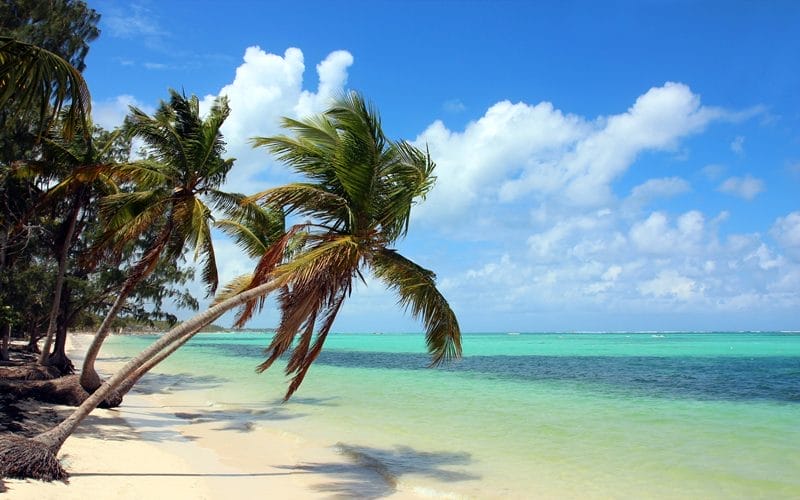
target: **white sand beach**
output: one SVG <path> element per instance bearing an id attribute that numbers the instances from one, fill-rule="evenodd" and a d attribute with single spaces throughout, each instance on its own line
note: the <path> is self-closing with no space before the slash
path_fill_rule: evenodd
<path id="1" fill-rule="evenodd" d="M 59 455 L 71 476 L 68 483 L 6 480 L 7 497 L 17 499 L 37 499 L 82 500 L 87 498 L 122 499 L 160 498 L 181 499 L 219 499 L 268 497 L 286 499 L 324 498 L 334 496 L 347 496 L 354 480 L 358 481 L 358 491 L 364 492 L 364 483 L 369 481 L 330 446 L 312 443 L 300 436 L 269 428 L 268 424 L 194 419 L 183 401 L 172 400 L 169 394 L 145 395 L 129 393 L 121 407 L 113 410 L 98 409 L 84 421 L 78 431 L 66 442 Z M 72 335 L 70 354 L 76 365 L 91 337 L 87 335 Z M 120 361 L 106 362 L 99 366 L 108 375 Z M 407 494 L 389 491 L 385 498 L 408 498 Z M 202 394 L 196 393 L 197 405 L 204 405 Z M 57 407 L 67 415 L 71 408 Z"/>

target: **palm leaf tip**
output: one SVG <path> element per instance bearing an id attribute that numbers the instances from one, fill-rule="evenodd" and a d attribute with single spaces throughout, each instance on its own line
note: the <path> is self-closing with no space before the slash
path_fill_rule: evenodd
<path id="1" fill-rule="evenodd" d="M 372 263 L 373 270 L 378 278 L 385 282 L 388 287 L 396 291 L 399 297 L 398 302 L 415 317 L 422 320 L 426 328 L 426 341 L 429 353 L 432 357 L 431 366 L 436 366 L 446 361 L 461 357 L 461 332 L 456 316 L 448 303 L 435 284 L 435 274 L 404 257 L 395 251 L 386 249 L 375 254 Z"/>

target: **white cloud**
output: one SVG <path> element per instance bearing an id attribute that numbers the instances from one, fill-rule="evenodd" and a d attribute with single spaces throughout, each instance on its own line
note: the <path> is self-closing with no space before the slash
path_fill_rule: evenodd
<path id="1" fill-rule="evenodd" d="M 738 136 L 731 142 L 730 146 L 731 150 L 738 155 L 742 155 L 744 152 L 744 147 L 745 136 Z"/>
<path id="2" fill-rule="evenodd" d="M 638 250 L 650 254 L 672 254 L 678 251 L 689 253 L 696 253 L 703 244 L 707 242 L 705 227 L 705 217 L 698 211 L 690 211 L 683 214 L 678 218 L 674 227 L 670 223 L 668 216 L 661 212 L 654 212 L 646 220 L 633 224 L 630 230 L 629 238 Z"/>
<path id="3" fill-rule="evenodd" d="M 418 210 L 423 217 L 431 219 L 452 219 L 482 204 L 507 203 L 531 194 L 535 199 L 558 198 L 558 203 L 579 207 L 600 207 L 614 200 L 610 184 L 630 168 L 639 154 L 645 151 L 674 149 L 683 137 L 702 131 L 709 122 L 727 117 L 724 111 L 702 105 L 699 98 L 685 85 L 671 82 L 646 92 L 625 112 L 592 120 L 562 112 L 546 101 L 533 105 L 503 101 L 494 105 L 478 120 L 468 124 L 463 132 L 451 131 L 440 121 L 433 122 L 417 139 L 417 144 L 427 144 L 437 165 L 438 182 L 425 205 Z"/>
<path id="4" fill-rule="evenodd" d="M 783 217 L 779 217 L 772 226 L 770 233 L 773 237 L 780 245 L 788 255 L 792 256 L 800 260 L 800 211 L 794 211 Z"/>
<path id="5" fill-rule="evenodd" d="M 727 179 L 719 186 L 718 191 L 740 197 L 748 201 L 753 199 L 764 190 L 764 184 L 762 180 L 755 178 L 748 174 L 744 177 L 730 177 Z"/>
<path id="6" fill-rule="evenodd" d="M 683 301 L 687 301 L 695 299 L 702 295 L 703 287 L 694 280 L 681 275 L 677 271 L 667 270 L 659 273 L 656 278 L 643 282 L 638 288 L 641 293 L 646 295 L 650 295 L 657 298 L 676 298 Z"/>
<path id="7" fill-rule="evenodd" d="M 645 204 L 658 198 L 667 198 L 688 192 L 691 188 L 689 183 L 684 179 L 676 177 L 651 179 L 633 188 L 628 199 L 629 202 L 637 204 Z"/>
<path id="8" fill-rule="evenodd" d="M 721 178 L 724 174 L 726 170 L 725 166 L 717 164 L 709 164 L 702 168 L 700 172 L 704 176 L 710 181 L 715 181 Z"/>
<path id="9" fill-rule="evenodd" d="M 125 94 L 116 97 L 112 99 L 92 103 L 92 117 L 95 124 L 100 126 L 107 130 L 111 130 L 122 125 L 125 117 L 128 114 L 130 106 L 135 106 L 149 113 L 154 111 L 153 107 L 145 105 L 137 100 L 133 96 Z"/>
<path id="10" fill-rule="evenodd" d="M 299 117 L 323 111 L 332 98 L 343 92 L 347 79 L 347 69 L 353 62 L 352 55 L 344 51 L 331 52 L 316 68 L 319 79 L 317 91 L 313 92 L 303 89 L 305 65 L 302 50 L 295 48 L 288 48 L 282 56 L 266 52 L 255 46 L 246 49 L 243 62 L 236 70 L 235 77 L 231 83 L 223 87 L 218 94 L 228 96 L 231 112 L 222 129 L 227 145 L 227 156 L 236 158 L 236 164 L 228 178 L 226 189 L 246 193 L 253 193 L 266 188 L 271 184 L 286 179 L 288 174 L 284 169 L 277 169 L 267 150 L 251 148 L 249 141 L 253 136 L 268 136 L 281 133 L 280 118 L 284 116 Z M 201 105 L 207 110 L 216 96 L 206 96 Z"/>
<path id="11" fill-rule="evenodd" d="M 465 111 L 466 107 L 462 101 L 458 99 L 449 99 L 443 103 L 442 107 L 446 112 L 453 113 L 459 113 Z"/>
<path id="12" fill-rule="evenodd" d="M 149 62 L 145 62 L 144 64 L 143 62 L 143 67 L 149 70 L 163 70 L 168 68 L 169 66 L 167 64 L 163 63 Z"/>

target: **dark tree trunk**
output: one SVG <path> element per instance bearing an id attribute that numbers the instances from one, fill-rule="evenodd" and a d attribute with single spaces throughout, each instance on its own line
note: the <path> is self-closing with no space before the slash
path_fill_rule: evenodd
<path id="1" fill-rule="evenodd" d="M 35 321 L 32 321 L 29 329 L 28 344 L 26 348 L 26 352 L 36 353 L 40 353 L 38 346 L 38 342 L 41 337 L 39 331 L 38 326 Z"/>
<path id="2" fill-rule="evenodd" d="M 10 324 L 2 324 L 0 327 L 0 361 L 9 361 L 9 354 L 10 332 L 11 327 Z"/>
<path id="3" fill-rule="evenodd" d="M 55 335 L 55 343 L 53 352 L 50 354 L 47 365 L 57 367 L 62 374 L 69 374 L 74 373 L 74 366 L 70 359 L 66 355 L 65 349 L 68 327 L 69 310 L 68 310 L 71 297 L 71 288 L 65 283 L 61 297 L 61 305 Z"/>
<path id="4" fill-rule="evenodd" d="M 57 318 L 62 304 L 61 297 L 63 290 L 68 263 L 69 251 L 71 247 L 79 213 L 81 208 L 80 192 L 73 202 L 73 207 L 69 215 L 69 219 L 65 221 L 66 225 L 63 242 L 57 252 L 58 256 L 58 268 L 54 292 L 54 296 L 50 314 L 48 327 L 45 339 L 45 343 L 39 358 L 39 363 L 43 365 L 48 364 L 48 356 L 50 355 L 51 343 L 55 334 L 57 322 Z"/>

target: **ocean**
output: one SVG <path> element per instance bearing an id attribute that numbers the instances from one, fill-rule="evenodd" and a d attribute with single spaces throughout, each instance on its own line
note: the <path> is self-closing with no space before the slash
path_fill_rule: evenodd
<path id="1" fill-rule="evenodd" d="M 400 489 L 424 497 L 459 498 L 800 498 L 800 334 L 779 332 L 715 333 L 522 333 L 464 334 L 464 358 L 431 370 L 422 334 L 332 334 L 301 388 L 288 403 L 280 403 L 288 381 L 278 363 L 265 374 L 254 373 L 271 335 L 252 333 L 200 334 L 141 381 L 140 391 L 166 391 L 178 397 L 185 390 L 187 407 L 207 407 L 210 415 L 245 423 L 244 430 L 263 425 L 300 435 L 338 450 L 353 466 L 340 471 L 348 485 L 342 496 L 376 498 Z M 108 340 L 110 352 L 132 355 L 144 348 L 155 336 L 114 336 Z M 198 393 L 208 400 L 196 402 Z"/>

